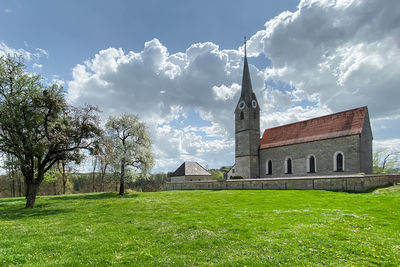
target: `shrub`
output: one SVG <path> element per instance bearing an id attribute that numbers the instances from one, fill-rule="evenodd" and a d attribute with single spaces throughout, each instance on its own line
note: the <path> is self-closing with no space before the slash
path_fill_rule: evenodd
<path id="1" fill-rule="evenodd" d="M 155 174 L 157 175 L 152 175 L 146 178 L 147 177 L 140 177 L 136 179 L 133 183 L 133 188 L 136 190 L 144 192 L 155 192 L 164 190 L 167 179 L 167 175 L 163 174 Z"/>
<path id="2" fill-rule="evenodd" d="M 230 179 L 243 179 L 243 177 L 241 176 L 234 176 L 230 177 Z"/>

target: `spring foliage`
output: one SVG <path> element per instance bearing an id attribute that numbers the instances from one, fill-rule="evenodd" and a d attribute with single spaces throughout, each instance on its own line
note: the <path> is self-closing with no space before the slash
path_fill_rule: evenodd
<path id="1" fill-rule="evenodd" d="M 64 160 L 79 162 L 82 158 L 79 150 L 93 148 L 96 138 L 101 134 L 97 114 L 97 108 L 90 106 L 79 108 L 68 105 L 63 94 L 63 88 L 55 84 L 49 86 L 43 83 L 40 76 L 33 76 L 24 71 L 25 66 L 20 58 L 9 57 L 0 57 L 0 150 L 16 158 L 25 181 L 26 189 L 27 208 L 33 208 L 38 189 L 44 178 L 44 174 L 49 171 L 57 161 Z"/>
<path id="2" fill-rule="evenodd" d="M 106 124 L 106 134 L 112 142 L 112 154 L 111 158 L 113 170 L 116 173 L 120 183 L 120 195 L 124 194 L 124 184 L 129 181 L 139 173 L 139 174 L 145 177 L 154 164 L 154 158 L 151 147 L 151 140 L 145 124 L 139 121 L 137 116 L 130 114 L 124 114 L 119 117 L 114 117 L 110 116 Z"/>

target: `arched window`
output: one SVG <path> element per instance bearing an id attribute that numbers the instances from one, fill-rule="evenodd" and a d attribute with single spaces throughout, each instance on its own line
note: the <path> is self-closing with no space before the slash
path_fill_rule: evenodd
<path id="1" fill-rule="evenodd" d="M 253 113 L 253 119 L 257 119 L 257 115 L 255 110 Z"/>
<path id="2" fill-rule="evenodd" d="M 316 159 L 314 155 L 309 155 L 307 158 L 307 172 L 310 173 L 315 173 L 316 171 Z"/>
<path id="3" fill-rule="evenodd" d="M 240 116 L 240 120 L 243 120 L 244 119 L 244 115 L 243 111 L 241 111 Z"/>
<path id="4" fill-rule="evenodd" d="M 266 174 L 268 175 L 272 175 L 272 162 L 271 160 L 267 160 L 266 165 Z"/>
<path id="5" fill-rule="evenodd" d="M 285 173 L 288 174 L 292 174 L 292 159 L 290 158 L 286 158 L 285 163 Z"/>
<path id="6" fill-rule="evenodd" d="M 336 151 L 338 152 L 335 152 L 333 159 L 334 171 L 340 172 L 345 170 L 345 160 L 344 153 L 340 151 Z"/>

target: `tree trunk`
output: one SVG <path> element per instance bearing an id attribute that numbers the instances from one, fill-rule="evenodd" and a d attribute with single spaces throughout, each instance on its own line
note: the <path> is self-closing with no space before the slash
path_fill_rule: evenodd
<path id="1" fill-rule="evenodd" d="M 63 178 L 63 182 L 62 180 L 63 184 L 63 195 L 65 195 L 66 191 L 66 179 Z"/>
<path id="2" fill-rule="evenodd" d="M 15 183 L 15 178 L 16 177 L 12 176 L 11 185 L 11 196 L 14 197 L 16 196 Z"/>
<path id="3" fill-rule="evenodd" d="M 21 197 L 22 195 L 22 184 L 21 177 L 18 176 L 17 182 L 18 186 L 18 196 Z"/>
<path id="4" fill-rule="evenodd" d="M 26 204 L 25 208 L 29 209 L 33 208 L 35 203 L 37 192 L 39 185 L 40 184 L 37 184 L 33 181 L 26 181 Z"/>
<path id="5" fill-rule="evenodd" d="M 103 192 L 104 192 L 104 175 L 105 175 L 102 171 L 101 175 L 100 179 L 101 177 L 100 184 L 100 191 Z"/>
<path id="6" fill-rule="evenodd" d="M 119 195 L 123 195 L 124 193 L 124 178 L 125 170 L 124 172 L 125 163 L 124 165 L 125 161 L 126 160 L 122 159 L 121 166 L 120 182 L 120 186 Z"/>
<path id="7" fill-rule="evenodd" d="M 119 195 L 123 195 L 124 193 L 124 182 L 122 181 L 120 181 Z"/>
<path id="8" fill-rule="evenodd" d="M 57 195 L 57 181 L 56 181 L 54 182 L 53 183 L 54 195 Z"/>

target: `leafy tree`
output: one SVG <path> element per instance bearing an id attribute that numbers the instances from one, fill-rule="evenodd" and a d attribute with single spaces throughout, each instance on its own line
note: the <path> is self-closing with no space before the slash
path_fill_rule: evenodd
<path id="1" fill-rule="evenodd" d="M 92 180 L 92 192 L 96 192 L 95 182 L 96 174 L 96 170 L 98 163 L 98 159 L 94 154 L 92 157 L 92 165 L 93 169 L 91 174 Z"/>
<path id="2" fill-rule="evenodd" d="M 5 154 L 3 160 L 3 166 L 2 166 L 7 172 L 7 177 L 10 182 L 10 195 L 13 197 L 22 195 L 22 187 L 21 176 L 22 176 L 19 170 L 18 160 L 12 155 L 8 154 Z M 17 188 L 18 190 L 18 195 L 17 192 Z"/>
<path id="3" fill-rule="evenodd" d="M 68 160 L 59 160 L 57 163 L 57 165 L 58 173 L 61 179 L 62 185 L 62 194 L 66 195 L 66 190 L 67 184 L 70 178 L 70 176 L 74 169 L 73 168 L 70 161 Z"/>
<path id="4" fill-rule="evenodd" d="M 396 167 L 400 166 L 399 165 L 399 160 L 400 152 L 396 151 L 393 151 L 389 149 L 382 149 L 373 153 L 373 172 L 376 173 L 391 173 L 396 172 Z"/>
<path id="5" fill-rule="evenodd" d="M 134 181 L 133 186 L 136 190 L 139 190 L 143 192 L 155 192 L 163 190 L 167 181 L 167 174 L 163 173 L 159 173 L 155 174 L 152 174 L 147 177 L 139 177 Z"/>
<path id="6" fill-rule="evenodd" d="M 218 170 L 209 170 L 210 174 L 211 172 L 212 178 L 210 179 L 215 180 L 224 180 L 224 173 L 222 171 Z"/>
<path id="7" fill-rule="evenodd" d="M 89 105 L 82 108 L 76 108 L 67 104 L 61 87 L 55 84 L 48 86 L 42 83 L 40 76 L 32 76 L 24 71 L 25 65 L 20 58 L 8 56 L 0 58 L 0 150 L 13 156 L 18 160 L 21 171 L 24 177 L 26 188 L 26 208 L 33 208 L 35 202 L 38 189 L 44 178 L 44 174 L 59 160 L 68 160 L 79 162 L 81 158 L 80 149 L 90 149 L 95 143 L 95 139 L 101 134 L 97 114 L 97 109 Z"/>
<path id="8" fill-rule="evenodd" d="M 119 117 L 109 117 L 109 118 L 106 124 L 106 134 L 111 140 L 113 145 L 112 156 L 112 164 L 114 171 L 119 177 L 120 188 L 119 192 L 120 196 L 124 194 L 124 186 L 125 182 L 131 179 L 133 174 L 140 173 L 144 176 L 147 176 L 148 170 L 152 168 L 154 163 L 154 157 L 151 148 L 151 139 L 144 123 L 140 122 L 138 117 L 131 114 L 124 114 Z"/>
<path id="9" fill-rule="evenodd" d="M 41 192 L 39 193 L 43 193 L 46 195 L 55 195 L 59 194 L 57 190 L 59 186 L 59 174 L 56 165 L 54 165 L 44 174 L 44 178 L 42 183 Z M 52 188 L 47 188 L 48 190 L 46 190 L 46 185 L 48 185 Z M 52 191 L 51 191 L 48 189 L 52 189 Z"/>
<path id="10" fill-rule="evenodd" d="M 110 167 L 112 160 L 113 145 L 112 140 L 108 137 L 103 135 L 99 143 L 99 148 L 95 153 L 97 160 L 100 172 L 100 191 L 104 193 L 104 188 L 105 178 L 106 174 Z"/>

